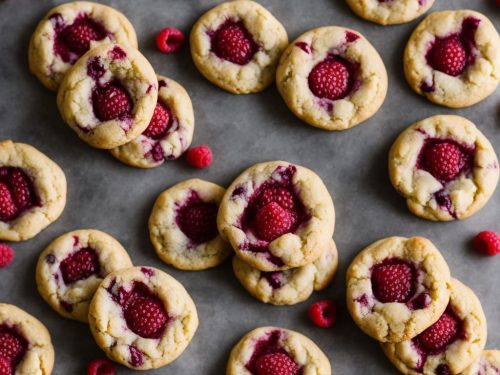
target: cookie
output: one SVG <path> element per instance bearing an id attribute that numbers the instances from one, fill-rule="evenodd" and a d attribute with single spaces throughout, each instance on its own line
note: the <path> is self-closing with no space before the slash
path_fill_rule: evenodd
<path id="1" fill-rule="evenodd" d="M 118 43 L 138 48 L 137 35 L 132 25 L 124 15 L 111 7 L 91 2 L 78 1 L 66 3 L 56 7 L 49 11 L 45 17 L 41 20 L 31 38 L 28 53 L 30 71 L 50 90 L 56 91 L 65 75 L 72 65 L 88 50 L 103 44 Z"/>
<path id="2" fill-rule="evenodd" d="M 149 221 L 150 238 L 159 257 L 166 263 L 183 270 L 204 270 L 221 264 L 231 253 L 231 246 L 224 241 L 218 233 L 216 220 L 218 208 L 225 191 L 222 187 L 213 183 L 197 179 L 190 179 L 175 185 L 159 195 L 154 205 Z"/>
<path id="3" fill-rule="evenodd" d="M 165 160 L 174 160 L 180 157 L 190 146 L 194 130 L 194 116 L 192 104 L 189 95 L 182 86 L 173 80 L 162 76 L 157 76 L 159 89 L 157 101 L 153 116 L 147 128 L 137 138 L 126 144 L 110 150 L 112 155 L 124 163 L 134 167 L 147 168 L 156 167 L 163 164 Z"/>
<path id="4" fill-rule="evenodd" d="M 414 375 L 421 374 L 427 375 L 444 374 L 459 374 L 479 358 L 485 345 L 487 334 L 486 320 L 479 300 L 471 290 L 456 279 L 452 279 L 451 295 L 449 305 L 438 321 L 415 338 L 398 343 L 383 343 L 382 347 L 386 355 L 397 368 L 404 374 Z"/>
<path id="5" fill-rule="evenodd" d="M 491 144 L 473 123 L 462 117 L 449 115 L 438 115 L 417 122 L 402 132 L 393 145 L 389 154 L 389 172 L 392 183 L 398 192 L 406 199 L 409 210 L 416 215 L 429 220 L 447 221 L 457 219 L 465 219 L 480 210 L 488 201 L 496 188 L 499 177 L 499 166 L 496 154 Z"/>
<path id="6" fill-rule="evenodd" d="M 69 232 L 55 239 L 40 255 L 36 270 L 36 281 L 39 293 L 50 306 L 62 316 L 84 322 L 88 322 L 88 312 L 91 299 L 102 280 L 111 272 L 132 267 L 132 263 L 126 251 L 119 242 L 109 235 L 103 232 L 89 229 Z"/>
<path id="7" fill-rule="evenodd" d="M 263 7 L 255 2 L 246 0 L 239 0 L 222 3 L 205 13 L 194 25 L 190 35 L 190 42 L 192 58 L 199 71 L 210 81 L 221 88 L 235 94 L 246 94 L 262 91 L 274 81 L 277 64 L 282 53 L 288 44 L 288 37 L 286 31 L 279 21 L 268 11 Z"/>
<path id="8" fill-rule="evenodd" d="M 273 374 L 277 373 L 280 367 L 290 369 L 288 373 L 293 374 L 332 375 L 332 370 L 329 360 L 317 345 L 308 338 L 297 332 L 277 327 L 260 327 L 246 334 L 232 350 L 227 366 L 227 375 L 249 375 L 258 373 Z"/>
<path id="9" fill-rule="evenodd" d="M 0 303 L 0 364 L 5 372 L 5 374 L 16 374 L 51 375 L 54 364 L 54 350 L 48 330 L 39 320 L 17 307 L 12 305 Z"/>
<path id="10" fill-rule="evenodd" d="M 337 249 L 333 240 L 331 240 L 329 246 L 325 249 L 320 257 L 314 262 L 301 267 L 283 271 L 265 272 L 260 271 L 248 265 L 239 258 L 237 256 L 233 257 L 233 269 L 234 273 L 242 285 L 253 297 L 265 303 L 270 303 L 276 305 L 293 305 L 304 301 L 309 298 L 313 291 L 320 291 L 327 287 L 333 278 L 336 272 L 338 264 L 338 256 Z"/>
<path id="11" fill-rule="evenodd" d="M 500 80 L 500 37 L 494 26 L 487 17 L 480 13 L 469 10 L 458 10 L 432 13 L 423 20 L 414 31 L 409 40 L 404 55 L 404 68 L 406 79 L 413 90 L 434 103 L 452 108 L 460 108 L 470 106 L 481 101 L 494 92 Z"/>
<path id="12" fill-rule="evenodd" d="M 434 0 L 400 0 L 396 1 L 376 0 L 346 0 L 347 3 L 356 14 L 362 18 L 375 23 L 383 25 L 402 24 L 414 20 L 424 13 L 434 4 Z"/>
<path id="13" fill-rule="evenodd" d="M 449 268 L 441 254 L 429 240 L 421 237 L 406 238 L 400 237 L 391 237 L 375 242 L 362 251 L 352 262 L 347 272 L 347 306 L 354 321 L 366 334 L 381 342 L 399 342 L 413 338 L 435 323 L 445 310 L 449 302 L 451 285 Z"/>
<path id="14" fill-rule="evenodd" d="M 64 78 L 58 91 L 57 102 L 59 110 L 64 120 L 77 134 L 80 138 L 95 148 L 109 149 L 114 148 L 134 140 L 147 128 L 154 112 L 157 100 L 158 88 L 158 81 L 151 65 L 140 52 L 133 48 L 122 45 L 107 44 L 94 48 L 81 57 L 70 69 Z"/>
<path id="15" fill-rule="evenodd" d="M 66 202 L 66 193 L 67 185 L 65 175 L 58 165 L 46 156 L 30 145 L 5 140 L 0 142 L 0 240 L 19 241 L 30 239 L 36 235 L 59 217 L 64 209 Z"/>
<path id="16" fill-rule="evenodd" d="M 89 320 L 91 331 L 97 343 L 110 359 L 135 370 L 145 370 L 159 368 L 175 360 L 186 348 L 197 330 L 198 320 L 196 308 L 190 296 L 179 282 L 167 274 L 157 269 L 148 267 L 136 267 L 110 273 L 99 286 L 90 305 Z"/>
<path id="17" fill-rule="evenodd" d="M 376 50 L 359 32 L 345 28 L 332 26 L 313 29 L 303 34 L 290 44 L 283 54 L 278 67 L 276 79 L 278 89 L 286 104 L 295 115 L 310 125 L 327 130 L 344 130 L 360 124 L 375 114 L 381 106 L 387 93 L 387 73 L 383 62 Z"/>
<path id="18" fill-rule="evenodd" d="M 306 168 L 283 161 L 273 161 L 254 165 L 242 173 L 227 190 L 222 200 L 217 219 L 219 231 L 223 237 L 229 241 L 240 259 L 252 267 L 262 271 L 275 271 L 304 266 L 316 260 L 331 240 L 334 231 L 335 213 L 332 199 L 325 185 L 318 175 Z"/>
<path id="19" fill-rule="evenodd" d="M 461 375 L 498 375 L 500 372 L 500 350 L 485 350 L 481 356 L 476 362 L 461 373 Z"/>

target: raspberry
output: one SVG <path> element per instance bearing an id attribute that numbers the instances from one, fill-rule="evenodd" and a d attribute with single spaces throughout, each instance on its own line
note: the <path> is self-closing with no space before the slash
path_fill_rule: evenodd
<path id="1" fill-rule="evenodd" d="M 0 243 L 0 268 L 3 268 L 10 264 L 14 257 L 14 251 L 10 246 L 6 244 Z"/>
<path id="2" fill-rule="evenodd" d="M 8 332 L 0 332 L 0 357 L 6 358 L 12 362 L 17 363 L 20 359 L 24 353 L 26 349 L 26 344 L 24 340 L 16 334 Z"/>
<path id="3" fill-rule="evenodd" d="M 261 208 L 272 202 L 276 202 L 283 208 L 291 211 L 294 207 L 294 198 L 292 194 L 287 189 L 279 187 L 281 188 L 268 188 L 263 191 L 260 195 L 258 201 L 258 208 Z"/>
<path id="4" fill-rule="evenodd" d="M 238 65 L 245 65 L 252 59 L 257 49 L 249 33 L 242 22 L 227 21 L 215 33 L 212 44 L 212 48 L 217 56 Z"/>
<path id="5" fill-rule="evenodd" d="M 14 218 L 17 213 L 17 209 L 14 202 L 13 198 L 6 184 L 0 182 L 0 220 L 4 221 L 8 221 Z"/>
<path id="6" fill-rule="evenodd" d="M 96 89 L 93 94 L 93 101 L 95 112 L 99 120 L 104 121 L 108 121 L 122 117 L 131 111 L 132 105 L 131 101 L 125 89 L 115 82 L 103 88 Z"/>
<path id="7" fill-rule="evenodd" d="M 336 321 L 336 308 L 335 304 L 332 300 L 326 299 L 315 302 L 311 305 L 308 311 L 309 317 L 314 324 L 319 327 L 325 328 L 330 327 L 334 325 Z"/>
<path id="8" fill-rule="evenodd" d="M 463 73 L 466 67 L 467 59 L 467 54 L 465 48 L 458 38 L 453 37 L 442 40 L 436 42 L 430 53 L 430 64 L 435 69 L 451 76 L 457 76 Z"/>
<path id="9" fill-rule="evenodd" d="M 87 375 L 114 375 L 115 373 L 115 369 L 113 363 L 107 359 L 103 358 L 104 359 L 99 359 L 93 360 L 88 364 L 87 369 Z"/>
<path id="10" fill-rule="evenodd" d="M 445 349 L 445 348 L 456 336 L 458 331 L 459 325 L 457 321 L 452 316 L 445 312 L 436 323 L 427 329 L 416 338 L 423 348 L 430 352 L 439 352 Z"/>
<path id="11" fill-rule="evenodd" d="M 168 53 L 173 53 L 179 51 L 183 44 L 185 38 L 183 32 L 176 28 L 168 27 L 163 29 L 157 34 L 156 39 L 156 44 L 158 48 L 161 52 Z"/>
<path id="12" fill-rule="evenodd" d="M 299 367 L 290 356 L 284 353 L 272 353 L 261 356 L 257 359 L 255 363 L 255 370 L 257 375 L 295 375 L 299 373 Z"/>
<path id="13" fill-rule="evenodd" d="M 290 232 L 294 222 L 292 213 L 284 209 L 276 202 L 272 202 L 259 210 L 256 215 L 256 227 L 258 235 L 265 241 L 272 241 L 284 234 Z"/>
<path id="14" fill-rule="evenodd" d="M 336 100 L 344 98 L 348 94 L 349 88 L 349 83 L 350 75 L 346 65 L 334 58 L 327 58 L 327 59 L 317 64 L 312 70 L 308 78 L 309 87 L 315 96 L 332 100 Z"/>
<path id="15" fill-rule="evenodd" d="M 89 23 L 85 22 L 79 22 L 65 28 L 63 35 L 64 40 L 69 49 L 80 55 L 82 55 L 90 49 L 90 42 L 96 40 L 101 39 L 99 34 Z"/>
<path id="16" fill-rule="evenodd" d="M 12 368 L 11 364 L 9 360 L 3 357 L 0 357 L 0 375 L 12 375 Z"/>
<path id="17" fill-rule="evenodd" d="M 414 293 L 414 276 L 412 268 L 409 265 L 401 263 L 402 264 L 382 264 L 375 267 L 372 274 L 371 279 L 374 293 L 376 297 L 380 302 L 387 303 L 395 302 L 404 303 L 408 301 Z"/>
<path id="18" fill-rule="evenodd" d="M 453 143 L 445 141 L 429 145 L 424 151 L 423 160 L 425 169 L 437 179 L 443 181 L 451 181 L 459 174 L 466 164 L 466 159 L 459 146 Z"/>
<path id="19" fill-rule="evenodd" d="M 95 251 L 90 248 L 84 248 L 66 257 L 61 263 L 60 267 L 64 282 L 68 285 L 77 282 L 77 281 L 86 279 L 92 275 L 99 273 L 100 266 L 98 257 Z"/>
<path id="20" fill-rule="evenodd" d="M 190 165 L 199 168 L 205 168 L 211 165 L 213 157 L 211 149 L 205 145 L 198 145 L 200 146 L 193 147 L 188 150 L 186 155 L 187 161 Z"/>
<path id="21" fill-rule="evenodd" d="M 474 238 L 473 243 L 474 246 L 477 251 L 486 255 L 492 256 L 496 255 L 500 253 L 500 235 L 493 231 L 487 230 L 489 231 L 482 231 Z"/>
<path id="22" fill-rule="evenodd" d="M 146 338 L 159 338 L 163 332 L 168 320 L 165 310 L 160 301 L 155 298 L 149 297 L 136 297 L 130 302 L 125 311 L 125 317 L 127 324 L 131 330 L 140 336 Z"/>
<path id="23" fill-rule="evenodd" d="M 143 135 L 156 140 L 162 138 L 167 132 L 171 124 L 171 117 L 170 110 L 162 103 L 158 102 L 156 105 L 153 116 L 147 128 L 143 133 Z"/>
<path id="24" fill-rule="evenodd" d="M 8 179 L 11 187 L 13 199 L 16 205 L 18 210 L 22 210 L 29 207 L 33 205 L 31 192 L 30 187 L 30 181 L 26 175 L 20 170 L 14 169 L 10 175 Z"/>
<path id="25" fill-rule="evenodd" d="M 218 233 L 216 221 L 217 213 L 217 206 L 213 204 L 200 202 L 183 208 L 179 213 L 179 225 L 183 233 L 189 238 L 197 243 L 202 243 L 207 242 L 214 238 Z"/>

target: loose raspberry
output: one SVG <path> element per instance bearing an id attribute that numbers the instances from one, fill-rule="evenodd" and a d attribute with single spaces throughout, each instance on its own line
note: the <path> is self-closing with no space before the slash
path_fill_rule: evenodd
<path id="1" fill-rule="evenodd" d="M 18 335 L 8 332 L 0 332 L 0 356 L 14 362 L 18 361 L 24 353 L 26 348 L 26 343 Z"/>
<path id="2" fill-rule="evenodd" d="M 333 326 L 336 322 L 336 306 L 333 300 L 325 299 L 316 302 L 311 305 L 308 311 L 309 317 L 314 324 L 319 327 L 325 328 Z"/>
<path id="3" fill-rule="evenodd" d="M 349 88 L 349 80 L 350 76 L 346 65 L 334 58 L 327 58 L 327 59 L 317 64 L 312 70 L 308 79 L 309 87 L 315 96 L 332 100 L 336 100 L 344 98 L 348 94 Z"/>
<path id="4" fill-rule="evenodd" d="M 159 50 L 165 53 L 172 53 L 176 52 L 180 50 L 184 42 L 185 38 L 183 32 L 176 28 L 168 27 L 163 29 L 157 34 L 156 39 L 156 44 Z"/>
<path id="5" fill-rule="evenodd" d="M 14 257 L 14 251 L 9 245 L 2 243 L 0 243 L 0 268 L 3 268 L 10 264 Z"/>
<path id="6" fill-rule="evenodd" d="M 205 168 L 211 165 L 213 157 L 212 152 L 209 146 L 205 145 L 198 145 L 200 146 L 193 147 L 188 150 L 186 155 L 187 161 L 190 165 L 199 168 Z"/>
<path id="7" fill-rule="evenodd" d="M 171 116 L 170 111 L 163 103 L 157 102 L 154 112 L 153 116 L 147 128 L 143 133 L 143 135 L 156 140 L 162 138 L 166 134 L 170 127 L 171 123 Z"/>
<path id="8" fill-rule="evenodd" d="M 261 356 L 255 362 L 255 370 L 257 375 L 295 375 L 299 373 L 299 367 L 290 356 L 284 353 L 272 353 Z"/>
<path id="9" fill-rule="evenodd" d="M 427 329 L 417 337 L 418 342 L 422 345 L 423 348 L 430 352 L 439 352 L 445 349 L 448 344 L 456 337 L 458 331 L 459 325 L 457 321 L 452 316 L 445 312 L 436 323 Z"/>
<path id="10" fill-rule="evenodd" d="M 3 357 L 0 357 L 0 375 L 12 375 L 12 368 L 11 364 L 9 360 Z"/>
<path id="11" fill-rule="evenodd" d="M 294 221 L 291 212 L 284 209 L 276 202 L 272 202 L 259 210 L 256 215 L 256 227 L 258 235 L 265 241 L 272 241 L 284 234 L 288 233 L 291 229 Z"/>
<path id="12" fill-rule="evenodd" d="M 492 256 L 496 255 L 500 253 L 500 235 L 493 231 L 489 230 L 487 231 L 483 231 L 478 234 L 474 239 L 473 244 L 477 251 L 486 255 Z"/>
<path id="13" fill-rule="evenodd" d="M 107 121 L 123 117 L 123 116 L 131 112 L 132 105 L 131 101 L 125 89 L 116 83 L 108 85 L 104 88 L 98 88 L 93 95 L 93 102 L 96 115 L 102 121 Z"/>
<path id="14" fill-rule="evenodd" d="M 167 315 L 163 306 L 159 300 L 149 297 L 135 297 L 127 307 L 125 311 L 125 317 L 127 324 L 131 330 L 140 336 L 146 338 L 159 338 L 163 332 L 168 320 Z"/>
<path id="15" fill-rule="evenodd" d="M 276 202 L 283 208 L 291 211 L 294 207 L 294 198 L 291 192 L 284 188 L 279 187 L 277 188 L 268 188 L 263 191 L 260 195 L 258 201 L 258 208 L 261 208 L 272 202 Z"/>
<path id="16" fill-rule="evenodd" d="M 200 202 L 200 203 L 190 205 L 181 209 L 179 213 L 179 225 L 183 233 L 192 240 L 197 243 L 203 243 L 212 240 L 218 233 L 216 221 L 217 213 L 217 206 L 213 204 Z"/>
<path id="17" fill-rule="evenodd" d="M 424 152 L 423 158 L 425 169 L 437 179 L 445 182 L 453 180 L 461 171 L 465 167 L 466 159 L 459 146 L 453 143 L 444 141 L 442 142 L 432 144 L 427 147 Z"/>
<path id="18" fill-rule="evenodd" d="M 253 57 L 257 49 L 257 48 L 251 36 L 245 27 L 242 22 L 226 21 L 216 32 L 214 36 L 212 47 L 216 55 L 221 58 L 229 61 L 235 64 L 244 65 L 248 63 Z"/>
<path id="19" fill-rule="evenodd" d="M 13 198 L 6 184 L 0 182 L 0 220 L 4 221 L 8 221 L 14 218 L 17 213 L 17 209 L 14 202 Z"/>
<path id="20" fill-rule="evenodd" d="M 371 279 L 374 293 L 376 297 L 380 302 L 387 303 L 395 302 L 404 303 L 408 301 L 414 294 L 414 284 L 415 282 L 412 268 L 406 264 L 402 263 L 400 264 L 382 264 L 375 267 L 372 273 Z"/>
<path id="21" fill-rule="evenodd" d="M 102 359 L 97 359 L 90 362 L 87 367 L 87 375 L 114 375 L 115 373 L 115 368 L 113 364 L 110 360 L 104 358 Z"/>
<path id="22" fill-rule="evenodd" d="M 95 251 L 90 248 L 84 248 L 66 257 L 61 263 L 60 267 L 64 282 L 69 285 L 78 281 L 89 278 L 90 276 L 99 272 L 100 266 L 98 257 Z"/>
<path id="23" fill-rule="evenodd" d="M 101 39 L 99 33 L 89 24 L 84 22 L 80 22 L 67 27 L 63 33 L 63 38 L 66 44 L 71 50 L 80 55 L 82 55 L 90 49 L 90 42 L 96 40 Z"/>
<path id="24" fill-rule="evenodd" d="M 458 38 L 454 37 L 452 38 L 444 39 L 436 42 L 430 53 L 430 60 L 431 66 L 435 69 L 451 76 L 457 76 L 463 73 L 466 67 L 467 59 L 467 54 L 465 48 Z"/>
<path id="25" fill-rule="evenodd" d="M 33 197 L 30 188 L 30 181 L 28 177 L 20 170 L 14 169 L 10 175 L 8 179 L 11 187 L 13 199 L 16 205 L 18 210 L 22 210 L 31 206 Z"/>

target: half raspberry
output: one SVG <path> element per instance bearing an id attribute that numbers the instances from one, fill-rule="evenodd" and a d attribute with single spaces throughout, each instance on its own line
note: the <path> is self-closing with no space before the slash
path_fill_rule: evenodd
<path id="1" fill-rule="evenodd" d="M 351 75 L 346 61 L 338 57 L 331 56 L 319 63 L 314 67 L 309 75 L 308 80 L 309 88 L 317 98 L 324 98 L 332 100 L 336 100 L 341 99 L 347 96 L 350 90 L 351 84 Z"/>
<path id="2" fill-rule="evenodd" d="M 373 269 L 371 278 L 373 291 L 376 298 L 383 303 L 391 303 L 393 302 L 404 303 L 408 302 L 415 293 L 415 284 L 416 280 L 414 268 L 410 265 L 398 260 L 390 260 L 377 265 Z"/>
<path id="3" fill-rule="evenodd" d="M 0 326 L 0 357 L 6 359 L 10 362 L 11 368 L 15 368 L 24 356 L 28 347 L 28 342 L 21 335 L 11 328 L 6 326 Z"/>
<path id="4" fill-rule="evenodd" d="M 60 268 L 65 284 L 69 285 L 81 280 L 84 280 L 93 275 L 97 275 L 100 270 L 99 259 L 94 249 L 88 248 L 84 248 L 67 256 L 60 264 Z"/>
<path id="5" fill-rule="evenodd" d="M 421 159 L 421 167 L 429 172 L 437 179 L 444 182 L 450 181 L 454 179 L 464 170 L 469 167 L 471 163 L 470 156 L 462 150 L 462 148 L 455 142 L 438 140 L 427 142 L 423 149 Z"/>
<path id="6" fill-rule="evenodd" d="M 255 371 L 257 375 L 295 375 L 299 373 L 299 367 L 289 355 L 284 353 L 272 353 L 261 356 L 255 362 Z"/>
<path id="7" fill-rule="evenodd" d="M 445 312 L 436 323 L 427 329 L 415 339 L 424 350 L 428 353 L 439 353 L 446 349 L 446 347 L 454 341 L 458 335 L 460 327 L 460 322 L 452 314 Z"/>
<path id="8" fill-rule="evenodd" d="M 228 20 L 219 27 L 212 36 L 212 50 L 217 56 L 223 59 L 239 65 L 245 65 L 250 62 L 257 51 L 258 47 L 249 32 L 241 21 L 237 22 Z"/>
<path id="9" fill-rule="evenodd" d="M 32 180 L 28 176 L 22 169 L 13 167 L 0 167 L 0 220 L 5 221 L 9 221 L 14 219 L 21 215 L 25 211 L 35 206 L 39 205 L 39 200 L 36 194 Z"/>
<path id="10" fill-rule="evenodd" d="M 60 33 L 59 38 L 68 50 L 75 53 L 80 56 L 89 50 L 92 41 L 98 41 L 104 39 L 108 34 L 103 26 L 88 16 L 81 16 L 76 19 L 73 24 L 65 27 Z"/>
<path id="11" fill-rule="evenodd" d="M 204 243 L 209 241 L 216 237 L 218 233 L 216 220 L 218 207 L 215 204 L 203 202 L 197 196 L 194 201 L 189 202 L 179 210 L 177 220 L 179 226 L 182 232 L 190 239 L 196 243 Z"/>
<path id="12" fill-rule="evenodd" d="M 96 88 L 93 93 L 92 98 L 94 110 L 97 118 L 102 121 L 108 121 L 117 119 L 121 119 L 121 120 L 130 115 L 133 105 L 128 93 L 122 85 L 117 82 L 113 82 L 103 87 Z"/>
<path id="13" fill-rule="evenodd" d="M 466 49 L 460 40 L 456 37 L 453 37 L 436 41 L 429 55 L 429 61 L 431 66 L 435 69 L 451 76 L 458 76 L 463 73 L 466 67 L 467 57 Z"/>
<path id="14" fill-rule="evenodd" d="M 271 241 L 285 234 L 290 232 L 294 224 L 294 218 L 291 212 L 282 208 L 277 202 L 271 202 L 256 212 L 256 229 L 259 237 L 266 241 Z"/>
<path id="15" fill-rule="evenodd" d="M 7 266 L 11 263 L 13 259 L 15 254 L 13 249 L 9 245 L 2 243 L 0 243 L 0 268 L 3 268 Z"/>
<path id="16" fill-rule="evenodd" d="M 143 134 L 144 135 L 152 139 L 157 140 L 165 136 L 171 126 L 172 120 L 170 109 L 161 102 L 157 102 L 152 119 Z"/>

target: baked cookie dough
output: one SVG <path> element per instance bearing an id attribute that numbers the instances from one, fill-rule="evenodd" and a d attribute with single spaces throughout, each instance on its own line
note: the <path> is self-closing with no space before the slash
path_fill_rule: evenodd
<path id="1" fill-rule="evenodd" d="M 175 360 L 186 348 L 197 330 L 198 320 L 196 308 L 190 296 L 179 282 L 167 274 L 157 269 L 149 267 L 136 267 L 110 273 L 100 285 L 90 305 L 89 320 L 91 331 L 97 343 L 110 359 L 135 370 L 145 370 L 159 368 Z"/>
<path id="2" fill-rule="evenodd" d="M 434 4 L 434 0 L 399 0 L 395 1 L 389 0 L 346 0 L 347 3 L 357 15 L 369 21 L 383 25 L 402 24 L 414 20 L 424 13 Z"/>
<path id="3" fill-rule="evenodd" d="M 480 358 L 476 362 L 461 373 L 461 375 L 496 375 L 500 374 L 500 350 L 485 350 L 482 354 Z"/>
<path id="4" fill-rule="evenodd" d="M 400 237 L 391 237 L 375 242 L 362 251 L 352 262 L 347 272 L 347 306 L 354 321 L 366 334 L 381 342 L 399 342 L 413 338 L 437 321 L 447 307 L 450 297 L 451 280 L 448 265 L 440 253 L 430 241 L 421 237 L 406 238 Z"/>
<path id="5" fill-rule="evenodd" d="M 190 35 L 190 42 L 192 58 L 199 71 L 210 81 L 225 90 L 235 94 L 244 94 L 262 91 L 274 81 L 277 64 L 282 53 L 288 44 L 288 37 L 286 31 L 279 21 L 268 11 L 256 2 L 245 0 L 240 0 L 222 3 L 205 13 L 194 25 Z"/>
<path id="6" fill-rule="evenodd" d="M 107 44 L 92 49 L 79 59 L 70 69 L 62 82 L 58 92 L 57 101 L 59 110 L 64 120 L 77 134 L 80 138 L 95 148 L 109 149 L 114 148 L 129 142 L 136 138 L 148 127 L 156 106 L 158 91 L 158 81 L 151 65 L 140 52 L 133 48 L 116 44 Z"/>
<path id="7" fill-rule="evenodd" d="M 265 303 L 270 303 L 276 305 L 293 305 L 304 301 L 309 298 L 313 291 L 319 291 L 325 289 L 329 284 L 333 278 L 336 272 L 338 264 L 338 254 L 337 249 L 333 240 L 331 241 L 320 257 L 314 262 L 304 266 L 283 271 L 265 272 L 260 271 L 248 265 L 237 256 L 233 257 L 233 270 L 236 276 L 245 289 L 255 298 Z"/>
<path id="8" fill-rule="evenodd" d="M 135 167 L 150 168 L 163 164 L 165 160 L 174 160 L 180 157 L 191 145 L 194 129 L 194 116 L 192 104 L 189 96 L 185 89 L 175 81 L 163 76 L 158 76 L 158 98 L 152 119 L 145 131 L 135 139 L 126 144 L 110 150 L 112 155 L 124 163 Z"/>
<path id="9" fill-rule="evenodd" d="M 470 106 L 481 101 L 494 92 L 500 80 L 500 37 L 494 26 L 485 15 L 471 10 L 458 10 L 432 13 L 421 22 L 410 37 L 404 55 L 404 68 L 407 81 L 414 91 L 437 104 L 453 108 L 460 108 Z"/>
<path id="10" fill-rule="evenodd" d="M 486 320 L 479 300 L 471 290 L 456 279 L 452 279 L 452 283 L 450 303 L 444 313 L 435 324 L 413 339 L 397 343 L 383 343 L 382 347 L 386 355 L 397 368 L 404 374 L 413 375 L 458 374 L 462 372 L 479 358 L 485 345 L 487 335 Z"/>
<path id="11" fill-rule="evenodd" d="M 46 156 L 30 145 L 5 140 L 0 142 L 0 240 L 15 241 L 20 241 L 32 238 L 54 221 L 61 215 L 66 203 L 66 191 L 67 187 L 65 175 L 58 165 Z"/>
<path id="12" fill-rule="evenodd" d="M 304 266 L 316 260 L 331 240 L 334 231 L 335 213 L 332 199 L 321 178 L 309 169 L 283 161 L 273 161 L 254 165 L 242 173 L 227 190 L 222 200 L 217 218 L 219 233 L 230 242 L 240 259 L 252 267 L 262 271 L 277 271 Z"/>
<path id="13" fill-rule="evenodd" d="M 341 27 L 332 26 L 313 29 L 303 34 L 290 44 L 283 54 L 278 67 L 276 79 L 278 89 L 287 105 L 296 116 L 310 125 L 327 130 L 344 130 L 359 124 L 374 115 L 382 105 L 387 92 L 387 74 L 383 61 L 372 45 L 357 31 Z"/>
<path id="14" fill-rule="evenodd" d="M 264 373 L 273 373 L 273 368 L 267 366 L 272 365 L 273 360 L 278 360 L 287 364 L 292 371 L 288 372 L 292 375 L 302 374 L 321 375 L 331 375 L 332 373 L 330 362 L 323 352 L 319 349 L 317 345 L 308 338 L 297 332 L 281 328 L 273 327 L 260 327 L 246 334 L 232 350 L 227 366 L 227 375 L 250 375 L 256 373 L 256 368 L 258 368 Z"/>
<path id="15" fill-rule="evenodd" d="M 231 246 L 222 239 L 217 230 L 217 210 L 226 189 L 216 184 L 198 179 L 190 179 L 175 185 L 159 195 L 154 205 L 149 221 L 150 238 L 159 257 L 166 263 L 183 270 L 204 270 L 221 264 L 231 253 Z"/>
<path id="16" fill-rule="evenodd" d="M 55 239 L 40 255 L 36 270 L 36 280 L 39 293 L 50 306 L 62 316 L 84 322 L 88 322 L 88 313 L 90 302 L 96 290 L 106 275 L 113 271 L 132 267 L 132 263 L 126 251 L 119 242 L 109 235 L 101 231 L 88 229 L 69 232 Z"/>
<path id="17" fill-rule="evenodd" d="M 17 307 L 12 305 L 0 303 L 0 359 L 7 362 L 12 374 L 25 375 L 51 375 L 54 364 L 54 350 L 48 330 L 39 320 Z"/>
<path id="18" fill-rule="evenodd" d="M 449 115 L 438 115 L 417 122 L 402 132 L 393 145 L 389 154 L 389 172 L 392 183 L 398 192 L 406 199 L 409 210 L 416 215 L 429 220 L 447 221 L 457 219 L 465 219 L 480 210 L 487 202 L 492 195 L 497 185 L 499 177 L 499 166 L 496 154 L 491 144 L 473 123 L 462 117 Z"/>
<path id="19" fill-rule="evenodd" d="M 28 52 L 30 71 L 48 88 L 53 91 L 57 90 L 64 76 L 70 68 L 85 52 L 99 45 L 111 43 L 118 43 L 137 48 L 138 46 L 135 30 L 127 18 L 120 12 L 110 7 L 98 3 L 78 1 L 66 3 L 56 7 L 49 11 L 45 17 L 41 20 L 31 38 Z"/>

